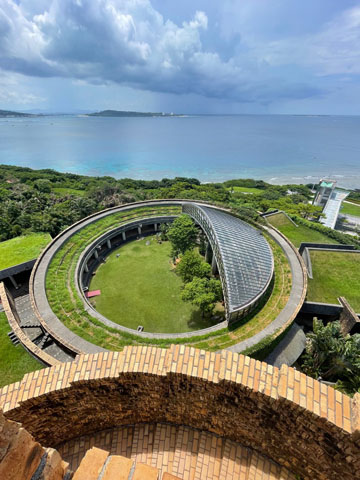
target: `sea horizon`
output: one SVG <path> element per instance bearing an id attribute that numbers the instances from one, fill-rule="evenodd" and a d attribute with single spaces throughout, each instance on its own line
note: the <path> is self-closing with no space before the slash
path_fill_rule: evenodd
<path id="1" fill-rule="evenodd" d="M 236 178 L 254 178 L 276 184 L 295 183 L 317 183 L 321 177 L 331 177 L 343 188 L 360 188 L 360 117 L 352 115 L 252 114 L 210 114 L 139 118 L 121 117 L 90 117 L 85 114 L 60 114 L 18 118 L 0 118 L 0 163 L 39 169 L 50 168 L 63 172 L 93 176 L 107 176 L 151 180 L 177 176 L 198 178 L 201 182 L 220 182 Z"/>

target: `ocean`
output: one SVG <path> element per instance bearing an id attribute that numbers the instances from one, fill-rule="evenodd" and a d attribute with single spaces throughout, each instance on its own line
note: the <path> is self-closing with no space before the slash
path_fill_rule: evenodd
<path id="1" fill-rule="evenodd" d="M 360 188 L 360 116 L 301 116 L 279 115 L 236 115 L 231 116 L 204 116 L 124 118 L 73 116 L 53 116 L 49 117 L 0 119 L 0 163 L 28 167 L 36 169 L 49 168 L 61 171 L 96 176 L 110 175 L 117 178 L 152 179 L 171 178 L 177 176 L 195 177 L 204 182 L 214 182 L 237 178 L 257 178 L 276 184 L 287 183 L 315 183 L 322 177 L 330 177 L 336 180 L 339 186 L 347 188 Z"/>

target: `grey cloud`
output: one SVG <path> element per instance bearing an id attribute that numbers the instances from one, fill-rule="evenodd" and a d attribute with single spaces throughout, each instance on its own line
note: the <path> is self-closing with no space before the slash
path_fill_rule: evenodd
<path id="1" fill-rule="evenodd" d="M 149 0 L 49 0 L 45 11 L 43 2 L 36 2 L 36 11 L 31 11 L 28 0 L 23 7 L 10 0 L 0 0 L 0 66 L 4 69 L 34 76 L 48 76 L 76 78 L 95 84 L 112 82 L 152 91 L 179 94 L 195 93 L 207 97 L 226 99 L 243 102 L 267 102 L 277 98 L 304 98 L 322 93 L 305 82 L 288 85 L 284 79 L 274 77 L 267 62 L 259 62 L 258 57 L 251 58 L 251 52 L 224 60 L 218 53 L 206 50 L 202 45 L 201 32 L 208 28 L 208 20 L 205 12 L 195 12 L 192 18 L 180 25 L 164 19 L 152 6 Z"/>

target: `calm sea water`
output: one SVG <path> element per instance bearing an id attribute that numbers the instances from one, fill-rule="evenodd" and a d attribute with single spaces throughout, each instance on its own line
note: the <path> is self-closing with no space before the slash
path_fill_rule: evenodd
<path id="1" fill-rule="evenodd" d="M 340 186 L 360 189 L 360 117 L 320 116 L 241 116 L 206 116 L 175 118 L 110 118 L 88 117 L 47 117 L 31 119 L 0 119 L 0 163 L 39 168 L 52 168 L 60 171 L 91 175 L 110 175 L 118 178 L 127 177 L 139 179 L 160 179 L 164 177 L 185 176 L 198 178 L 202 181 L 221 181 L 234 178 L 260 178 L 273 183 L 307 183 L 318 181 L 319 177 L 328 176 L 337 179 Z"/>

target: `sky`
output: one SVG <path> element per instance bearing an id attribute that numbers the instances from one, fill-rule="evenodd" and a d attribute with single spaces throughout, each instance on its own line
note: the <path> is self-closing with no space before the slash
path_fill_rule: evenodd
<path id="1" fill-rule="evenodd" d="M 0 0 L 0 109 L 23 111 L 66 112 L 97 111 L 107 109 L 219 114 L 327 114 L 360 115 L 360 2 L 348 0 Z"/>

